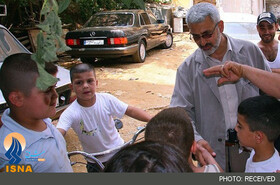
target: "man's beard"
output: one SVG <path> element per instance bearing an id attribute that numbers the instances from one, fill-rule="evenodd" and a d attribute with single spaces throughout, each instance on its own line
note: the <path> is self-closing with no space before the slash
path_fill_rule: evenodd
<path id="1" fill-rule="evenodd" d="M 275 36 L 275 34 L 268 34 L 260 36 L 262 41 L 265 43 L 269 43 L 272 42 Z M 268 39 L 264 36 L 268 35 L 272 37 L 269 39 Z"/>
<path id="2" fill-rule="evenodd" d="M 208 45 L 213 47 L 211 49 L 206 51 L 202 49 L 202 50 L 205 54 L 205 55 L 209 56 L 215 52 L 218 48 L 220 44 L 222 36 L 222 35 L 219 29 L 218 28 L 218 33 L 216 43 L 213 45 L 210 43 L 205 44 L 206 47 Z M 201 46 L 198 47 L 202 48 Z"/>

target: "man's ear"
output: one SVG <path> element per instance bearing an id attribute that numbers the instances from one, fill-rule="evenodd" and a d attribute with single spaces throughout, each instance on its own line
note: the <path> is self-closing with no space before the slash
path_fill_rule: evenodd
<path id="1" fill-rule="evenodd" d="M 279 28 L 279 24 L 277 23 L 275 23 L 275 27 L 277 31 Z"/>
<path id="2" fill-rule="evenodd" d="M 258 142 L 258 144 L 262 142 L 264 138 L 264 136 L 265 136 L 263 132 L 259 131 L 255 131 L 255 139 L 257 144 Z"/>
<path id="3" fill-rule="evenodd" d="M 96 85 L 98 88 L 98 80 L 96 80 Z"/>
<path id="4" fill-rule="evenodd" d="M 14 106 L 20 107 L 24 104 L 23 103 L 24 98 L 23 93 L 22 93 L 18 91 L 14 91 L 10 93 L 8 97 L 9 100 L 11 104 L 15 105 Z"/>
<path id="5" fill-rule="evenodd" d="M 73 91 L 73 84 L 71 83 L 70 82 L 69 86 L 72 91 Z"/>
<path id="6" fill-rule="evenodd" d="M 218 26 L 219 28 L 221 33 L 223 33 L 224 29 L 224 23 L 221 19 L 219 23 L 218 22 Z"/>

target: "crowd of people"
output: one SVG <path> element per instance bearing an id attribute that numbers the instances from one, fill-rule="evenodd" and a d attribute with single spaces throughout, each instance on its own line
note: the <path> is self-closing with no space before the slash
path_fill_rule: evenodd
<path id="1" fill-rule="evenodd" d="M 70 74 L 72 90 L 76 93 L 77 98 L 61 115 L 56 127 L 52 124 L 50 119 L 55 113 L 57 94 L 55 90 L 55 84 L 49 84 L 49 88 L 43 91 L 37 87 L 36 82 L 40 75 L 36 63 L 29 54 L 19 53 L 6 57 L 0 70 L 0 87 L 4 97 L 9 106 L 5 111 L 1 119 L 2 123 L 0 130 L 0 143 L 4 143 L 6 136 L 14 132 L 21 134 L 26 140 L 25 150 L 18 156 L 21 160 L 20 164 L 31 164 L 34 172 L 73 172 L 67 153 L 64 137 L 70 127 L 76 132 L 85 152 L 94 153 L 121 146 L 124 142 L 116 128 L 113 118 L 121 118 L 126 115 L 143 122 L 147 122 L 144 141 L 139 142 L 123 148 L 116 152 L 99 159 L 105 167 L 102 171 L 96 163 L 87 162 L 87 172 L 192 172 L 196 173 L 223 172 L 279 172 L 280 168 L 279 146 L 280 124 L 280 83 L 280 42 L 274 38 L 278 27 L 277 18 L 270 12 L 264 12 L 258 16 L 256 28 L 262 40 L 256 45 L 250 42 L 234 38 L 223 33 L 224 24 L 217 8 L 209 3 L 198 3 L 189 9 L 186 19 L 190 33 L 198 48 L 179 67 L 177 71 L 175 86 L 169 107 L 152 116 L 140 108 L 131 106 L 109 94 L 97 92 L 98 81 L 93 67 L 87 63 L 78 64 L 70 69 Z M 0 145 L 0 172 L 11 160 L 11 156 L 6 154 L 5 145 Z M 44 162 L 32 161 L 25 161 L 24 156 L 31 151 L 43 152 Z M 55 76 L 57 71 L 50 70 L 52 66 L 46 66 L 46 71 Z"/>

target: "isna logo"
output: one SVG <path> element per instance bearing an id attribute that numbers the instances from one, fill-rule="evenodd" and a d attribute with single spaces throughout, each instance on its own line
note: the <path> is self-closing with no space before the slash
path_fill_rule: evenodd
<path id="1" fill-rule="evenodd" d="M 5 156 L 9 159 L 9 164 L 19 164 L 19 163 L 21 160 L 20 156 L 22 152 L 25 149 L 26 143 L 25 139 L 21 134 L 14 132 L 7 135 L 4 141 L 4 147 L 6 150 Z"/>
<path id="2" fill-rule="evenodd" d="M 9 165 L 6 165 L 6 172 L 31 172 L 33 171 L 31 165 L 17 165 L 19 164 L 21 160 L 20 155 L 21 157 L 22 151 L 25 149 L 26 143 L 25 139 L 21 134 L 14 132 L 7 135 L 4 141 L 4 147 L 6 151 L 5 155 L 9 160 Z"/>

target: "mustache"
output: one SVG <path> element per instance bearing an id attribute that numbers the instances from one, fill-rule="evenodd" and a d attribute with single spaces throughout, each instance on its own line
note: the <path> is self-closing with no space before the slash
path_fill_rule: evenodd
<path id="1" fill-rule="evenodd" d="M 213 47 L 213 44 L 209 43 L 206 43 L 206 44 L 202 46 L 203 45 L 199 45 L 200 48 L 206 47 L 210 46 Z"/>
<path id="2" fill-rule="evenodd" d="M 265 37 L 268 36 L 272 36 L 270 37 L 274 36 L 271 34 L 264 34 L 261 36 Z"/>

